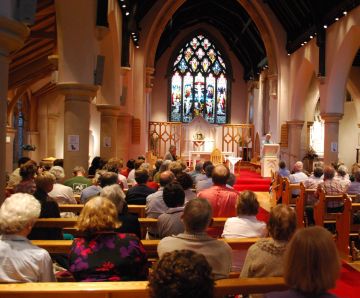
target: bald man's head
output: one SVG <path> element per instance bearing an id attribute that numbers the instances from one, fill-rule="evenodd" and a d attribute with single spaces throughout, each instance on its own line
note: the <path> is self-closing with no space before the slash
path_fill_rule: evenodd
<path id="1" fill-rule="evenodd" d="M 230 175 L 230 171 L 229 170 L 226 166 L 222 165 L 216 165 L 212 173 L 212 179 L 214 184 L 222 185 L 226 185 L 228 179 Z"/>
<path id="2" fill-rule="evenodd" d="M 173 182 L 175 178 L 174 174 L 170 171 L 165 171 L 161 173 L 159 179 L 160 186 L 164 187 L 166 185 Z"/>

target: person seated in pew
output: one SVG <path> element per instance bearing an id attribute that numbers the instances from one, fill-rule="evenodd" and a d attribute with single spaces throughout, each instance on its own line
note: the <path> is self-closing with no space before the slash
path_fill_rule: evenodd
<path id="1" fill-rule="evenodd" d="M 86 173 L 84 168 L 80 166 L 75 166 L 72 172 L 74 177 L 65 180 L 64 185 L 68 186 L 72 188 L 75 195 L 80 195 L 83 190 L 87 187 L 91 186 L 92 185 L 92 181 L 84 176 Z"/>
<path id="2" fill-rule="evenodd" d="M 120 171 L 121 174 L 127 178 L 128 178 L 129 173 L 134 169 L 135 164 L 135 160 L 133 159 L 129 159 L 126 164 L 126 168 L 125 168 Z"/>
<path id="3" fill-rule="evenodd" d="M 37 166 L 36 162 L 32 160 L 28 160 L 27 162 L 21 165 L 19 173 L 21 178 L 21 180 L 14 188 L 14 193 L 25 193 L 34 194 L 34 193 L 36 189 L 35 181 L 34 180 L 37 173 Z"/>
<path id="4" fill-rule="evenodd" d="M 135 185 L 128 190 L 126 196 L 126 200 L 128 204 L 137 205 L 145 205 L 146 203 L 146 197 L 151 194 L 155 192 L 155 190 L 147 186 L 146 183 L 147 183 L 149 178 L 149 174 L 147 170 L 143 169 L 139 169 L 135 171 L 135 177 L 136 185 Z"/>
<path id="5" fill-rule="evenodd" d="M 182 172 L 176 175 L 176 180 L 182 187 L 185 193 L 185 204 L 189 201 L 195 198 L 196 198 L 196 194 L 192 189 L 193 185 L 193 181 L 191 177 L 188 173 Z"/>
<path id="6" fill-rule="evenodd" d="M 63 168 L 59 166 L 52 166 L 49 172 L 54 175 L 55 179 L 55 183 L 54 183 L 52 191 L 47 194 L 52 198 L 59 204 L 77 204 L 72 188 L 68 186 L 63 185 L 62 183 L 65 177 L 65 173 Z"/>
<path id="7" fill-rule="evenodd" d="M 285 161 L 281 160 L 279 163 L 279 169 L 277 173 L 282 177 L 287 177 L 287 179 L 290 175 L 290 171 L 287 169 Z"/>
<path id="8" fill-rule="evenodd" d="M 204 163 L 200 161 L 198 162 L 197 162 L 193 171 L 189 172 L 189 174 L 191 177 L 193 181 L 193 183 L 194 185 L 196 181 L 196 177 L 200 175 L 202 175 L 203 164 Z"/>
<path id="9" fill-rule="evenodd" d="M 148 171 L 149 176 L 148 180 L 146 184 L 148 187 L 154 189 L 155 191 L 158 190 L 159 186 L 159 184 L 153 180 L 153 170 L 152 166 L 149 163 L 145 162 L 144 163 L 143 162 L 139 168 L 140 169 L 144 169 Z M 135 181 L 136 182 L 136 178 Z M 136 185 L 136 183 L 134 184 Z"/>
<path id="10" fill-rule="evenodd" d="M 213 164 L 209 164 L 211 165 L 206 166 L 205 171 L 206 179 L 201 180 L 196 182 L 195 189 L 196 187 L 196 193 L 199 193 L 200 191 L 208 189 L 214 185 L 212 177 L 212 175 L 214 168 L 215 168 Z"/>
<path id="11" fill-rule="evenodd" d="M 128 214 L 127 205 L 125 199 L 125 195 L 118 184 L 112 184 L 114 185 L 107 186 L 103 188 L 100 194 L 103 197 L 105 197 L 112 201 L 116 207 L 118 211 L 118 218 L 122 225 L 117 229 L 118 232 L 123 233 L 135 234 L 140 240 L 141 237 L 140 224 L 137 216 L 132 214 Z"/>
<path id="12" fill-rule="evenodd" d="M 232 217 L 237 215 L 235 206 L 239 196 L 239 192 L 232 188 L 228 188 L 226 184 L 229 178 L 230 174 L 229 169 L 223 165 L 216 165 L 212 172 L 212 180 L 214 185 L 207 189 L 200 191 L 197 195 L 198 198 L 205 199 L 211 204 L 214 217 Z M 207 232 L 212 236 L 216 238 L 222 234 L 223 228 L 217 227 L 210 227 Z"/>
<path id="13" fill-rule="evenodd" d="M 92 161 L 91 164 L 91 165 L 88 169 L 88 176 L 95 176 L 96 171 L 102 169 L 102 166 L 103 168 L 105 162 L 104 161 L 100 156 L 95 156 Z"/>
<path id="14" fill-rule="evenodd" d="M 101 192 L 102 188 L 111 185 L 118 184 L 118 178 L 117 173 L 111 172 L 104 170 L 98 170 L 96 174 L 94 180 L 95 184 L 86 188 L 81 192 L 80 201 L 80 202 L 84 204 L 89 200 L 94 197 L 99 196 L 100 192 Z"/>
<path id="15" fill-rule="evenodd" d="M 55 181 L 55 177 L 49 172 L 46 171 L 40 174 L 35 177 L 36 190 L 33 196 L 41 203 L 41 209 L 40 218 L 60 218 L 60 213 L 58 205 L 53 199 L 48 196 L 48 193 L 52 191 Z M 61 228 L 33 228 L 28 238 L 32 240 L 60 240 L 64 239 Z"/>
<path id="16" fill-rule="evenodd" d="M 123 189 L 128 189 L 127 177 L 126 177 L 120 173 L 122 168 L 123 168 L 123 162 L 121 159 L 115 158 L 110 158 L 103 168 L 105 170 L 116 173 L 118 176 L 118 184 L 122 186 L 120 187 Z"/>
<path id="17" fill-rule="evenodd" d="M 188 202 L 185 206 L 183 216 L 183 220 L 185 228 L 185 232 L 177 235 L 163 238 L 158 244 L 157 251 L 160 258 L 162 258 L 165 253 L 177 250 L 188 249 L 204 255 L 212 268 L 212 272 L 215 279 L 228 278 L 232 264 L 231 251 L 232 253 L 231 247 L 226 242 L 215 239 L 207 235 L 206 231 L 212 220 L 212 210 L 211 206 L 207 200 L 197 198 Z"/>
<path id="18" fill-rule="evenodd" d="M 296 214 L 294 210 L 287 205 L 279 204 L 272 208 L 270 212 L 270 217 L 267 226 L 270 238 L 261 239 L 254 244 L 248 249 L 244 264 L 239 278 L 252 277 L 266 277 L 281 276 L 283 275 L 284 261 L 284 255 L 285 249 L 296 229 Z"/>
<path id="19" fill-rule="evenodd" d="M 335 178 L 339 180 L 341 184 L 343 184 L 345 188 L 348 188 L 351 182 L 350 180 L 350 176 L 349 176 L 347 167 L 344 165 L 340 165 L 337 170 L 336 173 Z"/>
<path id="20" fill-rule="evenodd" d="M 285 282 L 291 289 L 281 292 L 272 292 L 265 295 L 266 298 L 304 298 L 308 297 L 325 298 L 335 298 L 336 296 L 327 291 L 335 287 L 336 281 L 340 274 L 340 268 L 341 264 L 337 249 L 332 234 L 325 229 L 319 226 L 315 226 L 298 230 L 294 235 L 286 250 L 284 265 L 284 276 Z"/>
<path id="21" fill-rule="evenodd" d="M 257 197 L 255 193 L 251 191 L 243 191 L 237 200 L 236 207 L 238 217 L 231 217 L 227 219 L 225 223 L 224 228 L 222 235 L 223 238 L 237 238 L 260 237 L 265 237 L 267 234 L 266 223 L 262 221 L 257 220 L 256 216 L 259 210 L 259 203 Z"/>
<path id="22" fill-rule="evenodd" d="M 9 178 L 7 182 L 7 187 L 12 188 L 13 188 L 18 184 L 19 184 L 22 178 L 20 175 L 20 167 L 31 159 L 28 157 L 20 157 L 22 158 L 18 159 L 18 166 L 9 176 Z"/>
<path id="23" fill-rule="evenodd" d="M 267 234 L 266 223 L 262 221 L 257 220 L 256 216 L 259 210 L 259 203 L 255 193 L 251 191 L 243 191 L 237 201 L 236 208 L 238 216 L 234 217 L 228 218 L 225 223 L 224 228 L 222 235 L 223 238 L 237 238 L 260 237 L 265 237 Z M 233 260 L 233 264 L 232 271 L 240 271 L 242 267 L 244 258 L 244 251 L 232 251 Z"/>
<path id="24" fill-rule="evenodd" d="M 39 201 L 35 199 L 32 195 L 23 193 L 18 193 L 12 195 L 2 203 L 0 210 L 0 283 L 31 282 L 51 282 L 56 281 L 54 275 L 51 257 L 47 251 L 31 244 L 27 237 L 40 214 L 41 208 Z"/>
<path id="25" fill-rule="evenodd" d="M 356 179 L 352 182 L 351 183 L 348 188 L 347 193 L 351 195 L 351 194 L 360 195 L 360 170 L 359 170 L 354 173 L 354 179 Z M 355 199 L 355 201 L 358 201 L 358 197 L 357 199 Z M 353 199 L 353 203 L 354 201 Z"/>
<path id="26" fill-rule="evenodd" d="M 293 173 L 289 175 L 289 179 L 291 184 L 297 184 L 306 180 L 308 177 L 303 171 L 303 164 L 301 161 L 297 161 L 294 165 L 293 169 Z M 294 189 L 292 192 L 292 197 L 296 197 L 299 195 L 300 191 L 300 189 Z"/>
<path id="27" fill-rule="evenodd" d="M 341 183 L 341 181 L 340 180 L 335 178 L 335 169 L 331 166 L 325 166 L 324 171 L 324 181 L 320 183 L 319 184 L 315 193 L 315 197 L 318 198 L 320 190 L 321 188 L 325 193 L 327 195 L 337 195 L 342 194 L 347 192 L 347 187 L 348 187 L 345 183 Z M 343 204 L 341 202 L 337 201 L 329 201 L 327 204 L 327 212 L 342 212 L 343 208 Z"/>
<path id="28" fill-rule="evenodd" d="M 158 191 L 154 193 L 149 195 L 146 199 L 146 206 L 145 210 L 147 218 L 158 218 L 161 214 L 165 213 L 168 209 L 163 199 L 163 190 L 166 185 L 173 182 L 176 179 L 173 173 L 169 171 L 165 171 L 160 174 L 160 187 Z M 149 226 L 147 232 L 146 239 L 159 239 L 158 231 L 156 226 Z"/>
<path id="29" fill-rule="evenodd" d="M 181 218 L 182 218 L 184 207 L 185 197 L 185 193 L 183 189 L 180 184 L 176 183 L 169 183 L 164 187 L 163 194 L 163 199 L 166 205 L 169 209 L 158 217 L 158 221 L 157 226 L 159 237 L 161 239 L 168 236 L 175 235 L 179 234 L 184 232 L 184 225 Z"/>
<path id="30" fill-rule="evenodd" d="M 85 205 L 78 219 L 76 227 L 84 236 L 75 239 L 70 250 L 69 257 L 70 266 L 69 270 L 73 275 L 76 281 L 123 281 L 146 280 L 148 273 L 147 255 L 141 241 L 134 234 L 120 233 L 115 230 L 120 227 L 121 223 L 118 219 L 118 211 L 113 203 L 108 199 L 104 197 L 95 197 L 88 201 Z"/>
<path id="31" fill-rule="evenodd" d="M 213 163 L 209 160 L 208 160 L 203 163 L 202 164 L 202 170 L 201 174 L 196 175 L 194 183 L 196 186 L 197 182 L 198 182 L 202 180 L 206 180 L 208 177 L 206 175 L 205 170 L 208 165 L 213 165 Z"/>
<path id="32" fill-rule="evenodd" d="M 165 253 L 161 260 L 159 260 L 149 278 L 149 283 L 150 297 L 155 298 L 163 298 L 204 297 L 213 297 L 214 287 L 214 281 L 212 275 L 212 269 L 205 257 L 202 255 L 190 250 L 176 250 L 172 252 Z"/>

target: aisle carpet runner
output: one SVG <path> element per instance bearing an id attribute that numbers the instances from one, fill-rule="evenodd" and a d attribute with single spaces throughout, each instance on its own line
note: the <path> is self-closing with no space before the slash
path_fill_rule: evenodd
<path id="1" fill-rule="evenodd" d="M 236 172 L 236 176 L 237 178 L 235 183 L 233 187 L 238 191 L 250 190 L 256 192 L 268 192 L 269 190 L 271 179 L 267 178 L 262 178 L 260 174 L 254 171 L 246 170 L 241 170 Z M 260 207 L 259 212 L 256 219 L 266 222 L 268 222 L 269 217 L 269 213 L 267 211 Z"/>

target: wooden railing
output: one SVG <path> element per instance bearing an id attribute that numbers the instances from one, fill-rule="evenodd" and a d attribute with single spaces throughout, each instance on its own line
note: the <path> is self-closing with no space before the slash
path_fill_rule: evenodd
<path id="1" fill-rule="evenodd" d="M 64 297 L 69 298 L 80 298 L 84 297 L 91 298 L 128 298 L 149 297 L 148 281 L 135 281 L 133 282 L 76 282 L 54 283 L 36 283 L 14 284 L 0 284 L 0 298 L 7 298 L 60 298 Z M 287 289 L 283 278 L 279 277 L 268 277 L 266 278 L 241 278 L 225 279 L 216 281 L 214 292 L 214 298 L 219 298 L 228 295 L 242 294 L 263 293 L 274 291 L 279 291 Z"/>

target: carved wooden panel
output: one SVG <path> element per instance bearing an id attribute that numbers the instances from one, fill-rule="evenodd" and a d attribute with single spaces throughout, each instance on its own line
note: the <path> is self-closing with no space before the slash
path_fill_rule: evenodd
<path id="1" fill-rule="evenodd" d="M 140 144 L 141 132 L 141 123 L 140 119 L 134 118 L 132 120 L 132 144 Z"/>
<path id="2" fill-rule="evenodd" d="M 283 148 L 287 148 L 288 146 L 288 125 L 286 123 L 281 125 L 281 134 L 280 147 Z"/>

